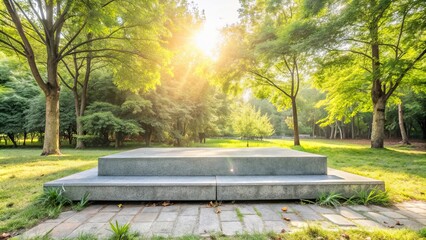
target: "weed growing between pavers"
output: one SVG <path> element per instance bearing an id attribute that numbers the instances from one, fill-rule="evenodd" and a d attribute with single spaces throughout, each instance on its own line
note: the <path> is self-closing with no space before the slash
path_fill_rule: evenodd
<path id="1" fill-rule="evenodd" d="M 235 208 L 236 213 L 238 218 L 241 223 L 243 223 L 244 216 L 241 212 L 239 208 Z"/>

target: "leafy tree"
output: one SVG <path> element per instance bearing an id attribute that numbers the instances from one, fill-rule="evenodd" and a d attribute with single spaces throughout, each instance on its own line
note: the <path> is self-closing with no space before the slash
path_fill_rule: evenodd
<path id="1" fill-rule="evenodd" d="M 247 139 L 247 147 L 249 147 L 248 139 L 255 137 L 263 138 L 264 137 L 271 136 L 274 132 L 273 127 L 270 122 L 269 117 L 265 114 L 261 115 L 260 111 L 256 111 L 252 106 L 248 105 L 243 105 L 241 106 L 237 106 L 237 109 L 234 110 L 232 116 L 232 125 L 235 135 L 239 136 L 244 139 Z"/>
<path id="2" fill-rule="evenodd" d="M 241 24 L 228 28 L 225 32 L 228 39 L 222 50 L 222 56 L 219 62 L 219 67 L 226 80 L 225 85 L 238 85 L 238 80 L 242 80 L 255 91 L 257 97 L 269 99 L 272 103 L 279 107 L 291 108 L 292 112 L 294 139 L 294 145 L 300 145 L 299 134 L 299 124 L 297 110 L 297 98 L 303 76 L 303 72 L 307 70 L 307 53 L 300 43 L 304 40 L 306 32 L 311 32 L 309 26 L 300 21 L 298 1 L 271 1 L 243 0 L 241 14 Z"/>
<path id="3" fill-rule="evenodd" d="M 162 4 L 152 1 L 117 1 L 101 0 L 88 2 L 67 0 L 49 1 L 24 1 L 4 0 L 0 7 L 0 18 L 3 27 L 0 31 L 0 43 L 4 48 L 22 56 L 26 59 L 34 79 L 46 97 L 46 122 L 45 135 L 42 155 L 60 154 L 59 145 L 59 106 L 60 86 L 58 76 L 60 63 L 65 63 L 69 56 L 91 53 L 101 53 L 108 56 L 111 52 L 120 53 L 120 57 L 115 57 L 114 61 L 119 67 L 115 69 L 116 76 L 120 76 L 116 82 L 122 88 L 139 89 L 142 81 L 155 82 L 159 80 L 159 68 L 161 64 L 162 54 L 156 54 L 163 51 L 159 39 L 164 32 L 160 29 L 164 19 L 160 17 Z M 42 72 L 45 67 L 46 73 Z M 89 67 L 86 72 L 90 73 Z"/>
<path id="4" fill-rule="evenodd" d="M 426 1 L 411 0 L 403 1 L 377 0 L 359 1 L 319 1 L 314 4 L 311 0 L 304 1 L 305 15 L 315 30 L 309 37 L 314 48 L 325 47 L 328 53 L 320 69 L 322 86 L 327 93 L 329 99 L 328 103 L 333 103 L 331 114 L 328 119 L 333 122 L 333 115 L 341 114 L 337 107 L 351 111 L 355 114 L 365 108 L 364 104 L 350 105 L 360 99 L 362 104 L 365 100 L 365 94 L 371 93 L 372 104 L 369 108 L 373 111 L 371 142 L 371 148 L 383 148 L 385 128 L 385 111 L 387 102 L 402 83 L 409 79 L 406 78 L 415 67 L 419 64 L 426 53 L 425 36 Z M 351 108 L 345 107 L 348 101 Z"/>
<path id="5" fill-rule="evenodd" d="M 107 146 L 110 144 L 110 136 L 115 136 L 115 146 L 120 148 L 123 144 L 125 136 L 133 135 L 137 135 L 144 130 L 133 120 L 127 120 L 119 117 L 121 110 L 120 106 L 115 105 L 103 102 L 95 102 L 88 107 L 86 116 L 81 117 L 84 129 L 88 134 L 87 136 L 81 136 L 81 139 L 89 144 Z"/>

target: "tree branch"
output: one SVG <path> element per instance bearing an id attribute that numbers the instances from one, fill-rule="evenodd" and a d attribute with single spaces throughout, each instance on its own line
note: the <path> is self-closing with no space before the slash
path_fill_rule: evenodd
<path id="1" fill-rule="evenodd" d="M 410 69 L 412 69 L 416 63 L 422 59 L 422 58 L 426 53 L 426 49 L 424 49 L 417 57 L 414 61 L 409 64 L 402 72 L 400 76 L 396 79 L 394 84 L 392 88 L 390 88 L 388 93 L 386 93 L 386 99 L 388 99 L 399 85 L 404 77 Z"/>

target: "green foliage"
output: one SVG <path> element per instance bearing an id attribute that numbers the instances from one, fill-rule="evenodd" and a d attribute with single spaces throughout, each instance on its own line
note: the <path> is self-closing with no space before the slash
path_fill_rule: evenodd
<path id="1" fill-rule="evenodd" d="M 423 229 L 419 230 L 419 235 L 424 238 L 426 238 L 426 228 L 421 228 Z"/>
<path id="2" fill-rule="evenodd" d="M 343 200 L 345 200 L 345 198 L 339 193 L 331 192 L 329 193 L 321 193 L 319 197 L 316 200 L 317 203 L 322 206 L 331 206 L 336 207 L 340 205 Z"/>
<path id="3" fill-rule="evenodd" d="M 372 204 L 379 205 L 383 205 L 385 206 L 390 204 L 390 199 L 389 195 L 387 191 L 383 191 L 376 189 L 373 189 L 369 190 L 362 190 L 358 192 L 355 196 L 349 199 L 353 204 L 359 204 L 368 205 Z"/>
<path id="4" fill-rule="evenodd" d="M 272 135 L 274 131 L 269 118 L 265 113 L 265 115 L 261 115 L 260 111 L 256 111 L 252 106 L 248 105 L 242 105 L 237 107 L 234 111 L 232 117 L 232 126 L 235 134 L 243 138 L 251 138 L 256 137 L 261 138 L 266 137 Z"/>
<path id="5" fill-rule="evenodd" d="M 53 208 L 65 206 L 71 204 L 71 202 L 68 198 L 64 196 L 65 189 L 63 188 L 46 188 L 42 195 L 38 198 L 36 202 L 42 206 L 48 208 Z"/>
<path id="6" fill-rule="evenodd" d="M 89 200 L 90 193 L 88 192 L 86 192 L 82 197 L 80 201 L 74 204 L 73 203 L 72 209 L 76 211 L 80 211 L 87 207 L 89 203 L 90 199 Z"/>
<path id="7" fill-rule="evenodd" d="M 130 234 L 130 223 L 127 223 L 123 225 L 119 225 L 118 221 L 115 221 L 115 224 L 109 222 L 110 227 L 113 234 L 110 239 L 113 240 L 126 240 L 133 239 L 134 236 Z"/>

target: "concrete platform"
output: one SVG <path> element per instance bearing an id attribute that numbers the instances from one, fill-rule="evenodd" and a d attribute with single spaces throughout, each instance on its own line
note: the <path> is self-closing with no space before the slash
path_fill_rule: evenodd
<path id="1" fill-rule="evenodd" d="M 253 175 L 262 176 L 269 175 L 273 176 L 284 175 L 327 175 L 327 158 L 324 156 L 287 149 L 277 148 L 169 148 L 142 148 L 99 158 L 98 164 L 100 176 L 255 176 Z"/>
<path id="2" fill-rule="evenodd" d="M 266 200 L 299 199 L 315 199 L 322 193 L 337 192 L 346 197 L 350 197 L 362 190 L 371 190 L 375 188 L 381 190 L 385 191 L 384 182 L 334 169 L 328 168 L 329 175 L 310 175 L 288 176 L 217 176 L 217 200 Z"/>
<path id="3" fill-rule="evenodd" d="M 232 200 L 313 199 L 318 197 L 320 193 L 334 191 L 349 196 L 354 195 L 358 190 L 376 188 L 384 190 L 384 182 L 332 169 L 328 170 L 330 175 L 271 176 L 98 176 L 96 168 L 47 183 L 43 187 L 62 187 L 66 190 L 65 195 L 73 200 L 79 200 L 86 192 L 90 192 L 90 200 L 97 201 L 159 201 L 163 200 L 182 201 L 221 200 Z"/>
<path id="4" fill-rule="evenodd" d="M 147 201 L 168 200 L 175 201 L 198 200 L 212 200 L 216 199 L 216 177 L 210 176 L 175 176 L 171 177 L 163 176 L 98 176 L 98 169 L 94 168 L 53 181 L 44 184 L 44 188 L 55 187 L 63 187 L 65 190 L 65 195 L 72 200 L 80 200 L 86 192 L 90 193 L 90 200 L 95 201 Z"/>

